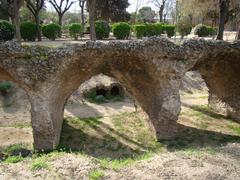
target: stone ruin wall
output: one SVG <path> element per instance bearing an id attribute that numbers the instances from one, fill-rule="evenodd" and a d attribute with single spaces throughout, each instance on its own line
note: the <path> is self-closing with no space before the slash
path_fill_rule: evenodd
<path id="1" fill-rule="evenodd" d="M 8 42 L 0 44 L 0 79 L 10 80 L 16 83 L 27 92 L 31 105 L 31 112 L 34 141 L 34 148 L 37 150 L 50 150 L 57 147 L 59 140 L 62 126 L 64 105 L 72 93 L 84 82 L 94 76 L 102 73 L 118 80 L 129 92 L 147 114 L 158 139 L 166 139 L 177 135 L 179 128 L 177 121 L 181 106 L 179 91 L 182 79 L 185 73 L 191 70 L 198 70 L 205 81 L 209 89 L 210 96 L 219 101 L 213 101 L 210 99 L 210 106 L 220 102 L 226 110 L 230 116 L 236 120 L 240 120 L 240 42 L 230 43 L 219 41 L 189 40 L 180 45 L 176 45 L 166 39 L 153 37 L 148 39 L 135 41 L 112 41 L 104 43 L 96 42 L 88 42 L 84 44 L 79 44 L 69 45 L 58 48 L 53 48 L 38 46 L 21 46 L 12 42 Z"/>

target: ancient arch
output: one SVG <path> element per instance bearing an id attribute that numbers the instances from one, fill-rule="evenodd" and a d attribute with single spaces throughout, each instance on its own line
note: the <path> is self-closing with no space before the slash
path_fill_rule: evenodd
<path id="1" fill-rule="evenodd" d="M 88 42 L 84 44 L 78 44 L 57 48 L 51 48 L 39 46 L 23 47 L 11 42 L 0 44 L 0 76 L 6 76 L 6 72 L 27 91 L 32 107 L 31 113 L 32 119 L 34 142 L 34 148 L 37 150 L 53 150 L 58 144 L 62 126 L 64 105 L 71 94 L 84 82 L 94 76 L 101 73 L 105 74 L 118 80 L 130 93 L 148 115 L 158 139 L 164 139 L 172 137 L 178 132 L 178 127 L 176 122 L 180 111 L 180 105 L 179 89 L 184 73 L 193 68 L 197 68 L 205 78 L 213 94 L 215 94 L 237 111 L 237 103 L 232 103 L 233 99 L 229 98 L 236 95 L 239 100 L 239 91 L 232 92 L 225 90 L 226 96 L 221 95 L 220 91 L 215 89 L 219 87 L 213 84 L 220 79 L 212 80 L 214 74 L 210 72 L 204 73 L 205 65 L 210 64 L 210 66 L 215 67 L 216 61 L 220 69 L 223 65 L 215 59 L 227 55 L 221 53 L 222 49 L 225 52 L 230 51 L 234 54 L 230 57 L 237 59 L 234 61 L 239 67 L 239 51 L 240 53 L 239 42 L 234 45 L 222 42 L 188 41 L 180 47 L 165 39 L 155 37 L 141 41 L 132 41 L 122 42 L 114 41 L 106 43 L 92 42 Z M 228 77 L 235 78 L 238 69 Z M 236 79 L 237 86 L 231 86 L 236 88 L 240 84 Z M 234 66 L 229 66 L 230 70 Z M 215 74 L 220 74 L 220 70 Z"/>
<path id="2" fill-rule="evenodd" d="M 216 111 L 220 111 L 237 121 L 240 121 L 240 73 L 240 43 L 238 42 L 231 44 L 226 42 L 220 41 L 212 41 L 208 42 L 204 41 L 200 41 L 198 46 L 193 55 L 188 54 L 191 60 L 195 61 L 196 58 L 197 60 L 194 66 L 190 69 L 197 70 L 201 74 L 207 85 L 209 90 L 209 106 L 216 110 Z M 186 47 L 193 43 L 196 45 L 196 41 L 190 41 L 184 44 L 185 48 Z"/>

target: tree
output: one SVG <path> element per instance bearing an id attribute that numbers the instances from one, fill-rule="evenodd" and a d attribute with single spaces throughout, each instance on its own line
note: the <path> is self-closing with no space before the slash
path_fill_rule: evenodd
<path id="1" fill-rule="evenodd" d="M 154 22 L 155 12 L 150 8 L 152 7 L 143 7 L 139 10 L 138 15 L 138 20 L 141 22 L 147 23 L 151 23 Z"/>
<path id="2" fill-rule="evenodd" d="M 89 16 L 90 32 L 90 38 L 92 41 L 96 41 L 96 37 L 95 26 L 95 14 L 96 4 L 96 0 L 89 0 L 87 1 L 88 5 L 87 3 L 88 6 Z"/>
<path id="3" fill-rule="evenodd" d="M 164 12 L 166 4 L 168 0 L 150 0 L 150 2 L 152 2 L 159 10 L 158 9 L 159 14 L 159 18 L 160 22 L 163 22 L 164 16 Z"/>
<path id="4" fill-rule="evenodd" d="M 131 21 L 130 19 L 131 23 L 131 24 L 135 24 L 136 22 L 137 15 L 138 11 L 141 6 L 143 2 L 143 0 L 137 0 L 136 3 L 135 10 L 131 15 Z"/>
<path id="5" fill-rule="evenodd" d="M 79 0 L 79 5 L 81 9 L 81 18 L 82 28 L 84 31 L 85 27 L 85 20 L 84 13 L 84 9 L 86 2 L 86 0 Z"/>
<path id="6" fill-rule="evenodd" d="M 66 0 L 61 0 L 57 2 L 56 0 L 48 0 L 49 3 L 53 6 L 56 11 L 58 15 L 58 23 L 61 27 L 62 25 L 62 19 L 64 15 L 76 1 Z"/>
<path id="7" fill-rule="evenodd" d="M 38 41 L 41 41 L 42 40 L 41 35 L 40 19 L 40 12 L 43 8 L 44 4 L 44 0 L 25 0 L 27 7 L 30 11 L 34 17 L 35 21 L 35 22 L 37 26 Z"/>
<path id="8" fill-rule="evenodd" d="M 219 0 L 219 8 L 220 10 L 219 25 L 217 39 L 218 40 L 223 40 L 224 31 L 225 25 L 228 20 L 229 16 L 229 12 L 228 14 L 229 10 L 230 0 Z"/>
<path id="9" fill-rule="evenodd" d="M 11 18 L 13 25 L 14 23 L 16 33 L 15 36 L 19 43 L 20 42 L 21 42 L 20 24 L 20 15 L 19 11 L 21 7 L 23 4 L 23 0 L 17 0 L 19 1 L 13 0 L 1 0 L 1 4 L 0 5 L 2 10 L 3 8 L 3 14 L 5 11 L 5 16 L 9 16 Z"/>
<path id="10" fill-rule="evenodd" d="M 126 10 L 129 5 L 128 0 L 101 0 L 96 1 L 96 18 L 104 20 L 108 22 L 111 20 L 113 22 L 122 21 L 126 21 L 130 20 L 130 15 Z"/>

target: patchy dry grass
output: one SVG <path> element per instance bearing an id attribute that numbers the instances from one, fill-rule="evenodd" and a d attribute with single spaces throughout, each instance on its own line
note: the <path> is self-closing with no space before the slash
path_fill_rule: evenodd
<path id="1" fill-rule="evenodd" d="M 47 160 L 46 156 L 41 156 L 43 157 L 39 157 L 35 159 L 34 159 L 31 165 L 31 170 L 35 171 L 38 170 L 43 169 L 47 169 L 49 166 L 47 162 Z"/>

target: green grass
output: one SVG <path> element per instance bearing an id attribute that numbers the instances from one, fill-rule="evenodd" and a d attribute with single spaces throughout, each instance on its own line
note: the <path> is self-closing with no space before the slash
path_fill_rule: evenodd
<path id="1" fill-rule="evenodd" d="M 143 160 L 149 159 L 149 158 L 153 157 L 153 153 L 152 152 L 148 152 L 146 153 L 145 153 L 141 155 L 139 155 L 135 157 L 130 158 L 118 159 L 113 160 L 105 158 L 106 159 L 100 159 L 100 167 L 103 169 L 111 169 L 116 171 L 122 168 L 137 162 Z"/>
<path id="2" fill-rule="evenodd" d="M 17 163 L 23 160 L 24 159 L 20 156 L 10 156 L 3 162 L 10 163 Z"/>
<path id="3" fill-rule="evenodd" d="M 98 180 L 103 178 L 104 176 L 104 172 L 100 170 L 93 170 L 95 171 L 91 171 L 89 174 L 89 179 L 92 180 Z"/>
<path id="4" fill-rule="evenodd" d="M 20 143 L 18 144 L 13 144 L 9 146 L 8 146 L 5 148 L 4 148 L 3 152 L 7 154 L 7 155 L 11 155 L 14 151 L 21 149 L 26 149 L 27 147 L 27 145 L 25 144 Z"/>
<path id="5" fill-rule="evenodd" d="M 95 91 L 91 92 L 90 92 L 86 95 L 86 99 L 90 102 L 98 104 L 101 104 L 109 102 L 116 102 L 123 101 L 124 99 L 124 97 L 119 95 L 115 96 L 110 95 L 108 94 L 105 96 L 101 95 L 97 95 Z"/>
<path id="6" fill-rule="evenodd" d="M 240 135 L 240 126 L 236 126 L 236 125 L 229 124 L 228 127 L 230 129 L 236 133 Z"/>
<path id="7" fill-rule="evenodd" d="M 36 158 L 32 163 L 31 168 L 31 170 L 35 171 L 36 170 L 43 169 L 47 169 L 48 167 L 48 166 L 47 162 L 46 157 L 43 156 L 43 157 Z"/>

